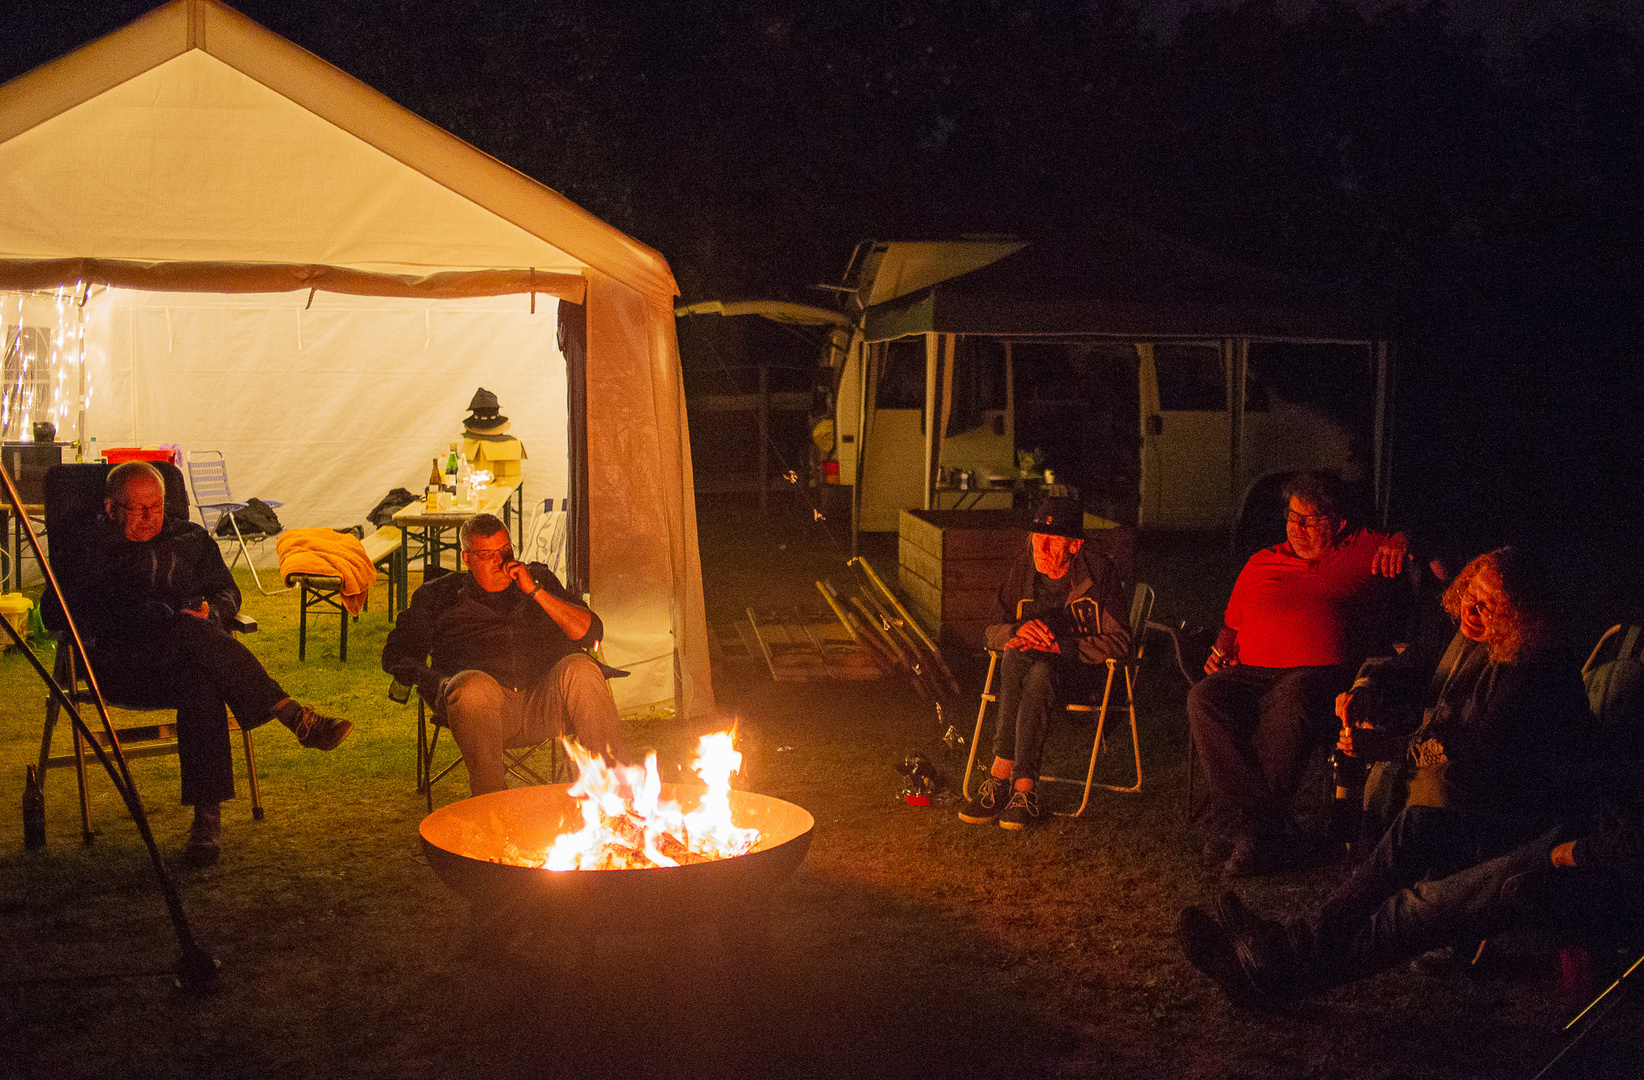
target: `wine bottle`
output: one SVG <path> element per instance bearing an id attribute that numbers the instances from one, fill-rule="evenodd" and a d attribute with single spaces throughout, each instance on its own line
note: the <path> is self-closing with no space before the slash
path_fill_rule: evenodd
<path id="1" fill-rule="evenodd" d="M 450 446 L 445 466 L 445 480 L 446 488 L 455 496 L 457 489 L 458 455 L 457 445 L 454 441 Z"/>
<path id="2" fill-rule="evenodd" d="M 45 819 L 45 805 L 43 791 L 40 784 L 36 765 L 28 765 L 22 805 L 24 829 L 25 848 L 36 849 L 46 844 Z"/>
<path id="3" fill-rule="evenodd" d="M 1363 760 L 1337 749 L 1332 752 L 1330 762 L 1335 793 L 1330 828 L 1333 839 L 1350 848 L 1359 837 L 1363 810 L 1363 803 L 1367 766 Z"/>
<path id="4" fill-rule="evenodd" d="M 434 457 L 432 461 L 431 472 L 425 492 L 425 510 L 429 513 L 437 512 L 439 508 L 439 498 L 442 487 L 442 480 L 438 458 Z"/>

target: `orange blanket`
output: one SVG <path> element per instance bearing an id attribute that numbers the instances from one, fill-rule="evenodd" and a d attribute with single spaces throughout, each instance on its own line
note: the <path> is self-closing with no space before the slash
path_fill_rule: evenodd
<path id="1" fill-rule="evenodd" d="M 342 598 L 348 614 L 357 616 L 364 608 L 368 590 L 376 579 L 377 571 L 369 559 L 360 540 L 351 534 L 324 528 L 286 529 L 280 534 L 276 544 L 281 579 L 288 581 L 293 574 L 306 574 L 336 577 L 343 581 Z"/>

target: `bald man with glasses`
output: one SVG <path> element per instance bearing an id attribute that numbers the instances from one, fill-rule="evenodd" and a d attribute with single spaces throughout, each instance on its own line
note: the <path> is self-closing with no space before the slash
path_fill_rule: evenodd
<path id="1" fill-rule="evenodd" d="M 197 523 L 165 517 L 165 481 L 159 471 L 145 462 L 127 462 L 111 470 L 105 482 L 105 520 L 100 523 L 86 584 L 69 600 L 86 634 L 87 652 L 107 699 L 130 707 L 175 707 L 183 804 L 194 806 L 194 818 L 184 855 L 189 862 L 205 866 L 220 855 L 220 803 L 235 796 L 227 709 L 246 730 L 278 718 L 306 748 L 333 750 L 349 735 L 353 723 L 322 715 L 288 696 L 245 645 L 229 633 L 242 596 L 215 540 Z"/>
<path id="2" fill-rule="evenodd" d="M 601 666 L 586 653 L 603 639 L 602 620 L 567 590 L 547 565 L 516 560 L 505 524 L 493 515 L 479 514 L 465 522 L 458 533 L 465 573 L 449 574 L 421 585 L 385 642 L 381 667 L 403 684 L 414 685 L 450 729 L 469 772 L 472 795 L 505 790 L 504 748 L 532 745 L 556 733 L 572 735 L 583 747 L 620 762 L 629 758 L 618 713 Z"/>

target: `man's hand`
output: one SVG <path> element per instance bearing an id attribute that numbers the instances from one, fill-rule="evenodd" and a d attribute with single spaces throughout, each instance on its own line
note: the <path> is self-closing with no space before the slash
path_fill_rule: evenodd
<path id="1" fill-rule="evenodd" d="M 1355 755 L 1352 736 L 1352 728 L 1344 723 L 1341 729 L 1336 746 L 1338 750 L 1350 757 Z"/>
<path id="2" fill-rule="evenodd" d="M 1372 567 L 1373 573 L 1390 578 L 1396 577 L 1402 571 L 1409 556 L 1409 547 L 1407 538 L 1401 533 L 1395 533 L 1382 543 L 1373 556 Z"/>
<path id="3" fill-rule="evenodd" d="M 1060 648 L 1049 628 L 1042 620 L 1033 620 L 1018 627 L 1015 635 L 1004 645 L 1008 649 L 1015 649 L 1027 651 L 1040 651 L 1060 654 Z"/>
<path id="4" fill-rule="evenodd" d="M 1551 862 L 1555 867 L 1572 868 L 1576 865 L 1573 853 L 1576 841 L 1570 841 L 1559 845 L 1551 850 Z"/>
<path id="5" fill-rule="evenodd" d="M 1213 674 L 1225 668 L 1237 666 L 1239 662 L 1236 654 L 1223 652 L 1218 649 L 1213 648 L 1204 665 L 1205 674 Z"/>
<path id="6" fill-rule="evenodd" d="M 527 565 L 518 561 L 514 561 L 505 565 L 504 570 L 520 590 L 528 595 L 534 593 L 539 586 L 532 576 Z"/>
<path id="7" fill-rule="evenodd" d="M 208 601 L 201 600 L 198 609 L 192 609 L 186 608 L 182 609 L 185 613 L 200 619 L 205 619 L 209 618 L 210 611 Z"/>

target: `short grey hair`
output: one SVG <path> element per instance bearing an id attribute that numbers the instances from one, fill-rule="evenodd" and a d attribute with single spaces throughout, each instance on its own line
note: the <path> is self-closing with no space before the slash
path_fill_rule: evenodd
<path id="1" fill-rule="evenodd" d="M 131 483 L 140 477 L 149 477 L 159 486 L 163 496 L 167 490 L 163 474 L 150 463 L 143 461 L 128 461 L 115 466 L 107 475 L 105 483 L 105 495 L 111 502 L 120 503 Z"/>
<path id="2" fill-rule="evenodd" d="M 470 540 L 474 538 L 484 538 L 507 532 L 507 528 L 502 521 L 493 514 L 481 513 L 465 520 L 459 528 L 459 543 L 462 550 L 470 550 Z"/>

